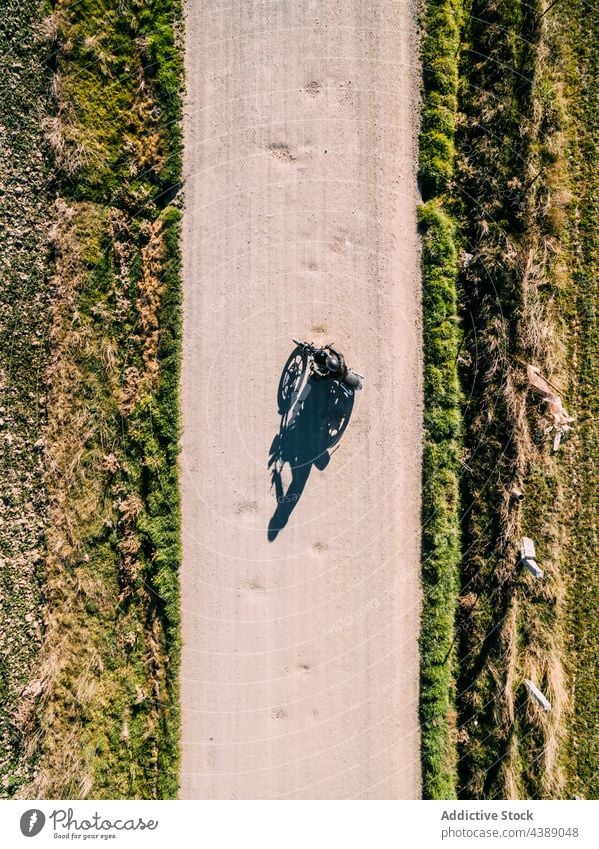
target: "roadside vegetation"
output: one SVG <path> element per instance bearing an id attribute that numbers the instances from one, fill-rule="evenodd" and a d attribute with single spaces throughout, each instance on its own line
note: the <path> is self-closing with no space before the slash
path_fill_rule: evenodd
<path id="1" fill-rule="evenodd" d="M 421 172 L 424 194 L 436 196 L 454 221 L 460 247 L 457 301 L 463 338 L 458 361 L 462 398 L 461 498 L 453 505 L 453 520 L 461 513 L 461 557 L 456 608 L 457 660 L 446 668 L 450 704 L 455 685 L 457 715 L 446 724 L 445 739 L 456 743 L 457 784 L 448 782 L 451 753 L 431 760 L 430 745 L 438 755 L 443 734 L 432 714 L 423 716 L 423 774 L 426 795 L 471 798 L 537 798 L 597 795 L 598 719 L 594 700 L 597 634 L 592 611 L 596 584 L 592 562 L 595 522 L 592 471 L 596 450 L 596 288 L 591 270 L 597 245 L 592 223 L 597 199 L 586 163 L 596 161 L 591 91 L 596 83 L 596 43 L 582 36 L 589 14 L 576 2 L 555 4 L 478 0 L 464 5 L 461 33 L 455 155 L 446 132 L 429 137 L 428 41 L 423 42 L 424 103 Z M 540 367 L 577 419 L 573 432 L 554 455 L 546 406 L 528 389 L 526 363 Z M 430 536 L 425 479 L 423 649 L 434 618 L 442 641 L 451 627 L 451 615 L 434 599 L 439 575 L 427 569 L 432 554 L 440 558 L 447 549 L 447 538 Z M 521 536 L 533 537 L 544 578 L 537 581 L 517 565 Z M 421 713 L 435 703 L 437 723 L 447 718 L 447 701 L 431 698 L 427 653 L 423 652 Z M 427 291 L 431 261 L 425 235 L 423 258 L 426 359 L 433 312 Z M 547 715 L 529 697 L 523 680 L 532 679 L 548 697 L 553 707 Z M 427 386 L 428 417 L 435 412 L 435 393 Z M 444 446 L 425 419 L 426 440 Z M 514 488 L 526 494 L 521 504 L 509 496 Z M 447 127 L 446 115 L 439 116 L 438 128 Z"/>
<path id="2" fill-rule="evenodd" d="M 450 216 L 448 191 L 454 168 L 454 142 L 457 101 L 460 6 L 455 0 L 432 0 L 424 7 L 421 22 L 424 32 L 421 45 L 423 70 L 419 176 L 424 202 L 417 213 L 422 239 L 424 378 L 425 409 L 422 484 L 422 523 L 423 601 L 420 642 L 420 710 L 423 788 L 425 798 L 456 798 L 455 715 L 455 604 L 459 583 L 460 535 L 459 522 L 459 483 L 461 431 L 460 398 L 457 369 L 460 334 L 457 311 L 457 279 L 458 257 L 455 225 Z"/>
<path id="3" fill-rule="evenodd" d="M 44 585 L 44 637 L 35 730 L 36 776 L 28 792 L 42 798 L 159 798 L 176 796 L 178 783 L 179 523 L 177 468 L 179 347 L 180 343 L 179 212 L 176 196 L 181 176 L 180 101 L 182 62 L 177 30 L 181 13 L 179 0 L 116 0 L 112 2 L 55 0 L 42 22 L 53 100 L 43 127 L 53 163 L 51 326 L 47 380 L 46 483 L 48 506 Z"/>
<path id="4" fill-rule="evenodd" d="M 526 363 L 533 363 L 556 382 L 560 358 L 559 341 L 553 319 L 553 262 L 544 197 L 545 166 L 554 161 L 558 114 L 542 97 L 549 92 L 538 74 L 543 50 L 542 6 L 507 1 L 491 6 L 484 0 L 469 8 L 462 59 L 462 94 L 457 187 L 461 229 L 471 261 L 460 276 L 460 295 L 470 331 L 465 335 L 465 360 L 461 373 L 465 393 L 466 473 L 463 478 L 464 540 L 459 620 L 460 652 L 458 715 L 460 727 L 459 794 L 477 798 L 559 795 L 563 783 L 558 760 L 566 701 L 562 671 L 563 577 L 551 506 L 557 502 L 558 492 L 541 406 L 527 396 Z M 545 578 L 538 582 L 516 565 L 522 535 L 534 538 Z M 547 717 L 528 697 L 522 680 L 532 678 L 554 705 Z M 509 494 L 514 487 L 526 493 L 523 507 L 513 502 Z M 552 213 L 558 227 L 559 212 Z"/>
<path id="5" fill-rule="evenodd" d="M 573 36 L 569 16 L 587 20 L 582 6 L 507 3 L 491 7 L 484 3 L 470 9 L 463 55 L 462 127 L 459 134 L 458 184 L 462 209 L 461 228 L 473 260 L 460 277 L 460 296 L 473 331 L 465 338 L 469 361 L 462 370 L 463 389 L 469 400 L 465 415 L 468 474 L 464 476 L 464 545 L 459 623 L 461 640 L 458 715 L 460 727 L 459 792 L 467 797 L 563 798 L 575 785 L 582 796 L 595 792 L 581 781 L 568 752 L 571 727 L 588 714 L 576 691 L 577 676 L 591 673 L 569 637 L 573 602 L 582 588 L 573 584 L 576 545 L 568 515 L 584 450 L 581 430 L 595 427 L 578 407 L 581 377 L 570 353 L 578 324 L 596 311 L 596 297 L 588 285 L 583 294 L 572 271 L 578 251 L 573 241 L 581 208 L 572 180 L 582 161 L 572 150 L 573 118 L 584 92 L 587 70 L 569 65 L 576 79 L 567 97 L 564 86 L 564 47 Z M 577 417 L 572 436 L 553 455 L 547 408 L 527 389 L 526 363 L 537 365 L 563 398 L 568 411 Z M 539 582 L 516 565 L 522 535 L 532 536 L 545 577 Z M 522 683 L 531 678 L 549 698 L 553 709 L 547 715 L 531 701 Z M 579 536 L 592 540 L 596 521 L 587 511 L 584 524 L 577 523 Z M 597 735 L 597 724 L 587 723 L 584 746 L 589 753 Z M 526 499 L 517 507 L 507 494 L 514 486 L 523 490 Z M 594 628 L 587 615 L 582 626 L 587 635 Z M 586 595 L 594 580 L 588 569 Z M 587 478 L 585 502 L 593 493 Z"/>

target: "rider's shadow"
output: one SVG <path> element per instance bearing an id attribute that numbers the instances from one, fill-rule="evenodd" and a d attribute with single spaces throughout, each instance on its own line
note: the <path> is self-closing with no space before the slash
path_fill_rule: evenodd
<path id="1" fill-rule="evenodd" d="M 322 471 L 326 468 L 330 459 L 330 451 L 340 439 L 349 421 L 354 403 L 354 393 L 335 380 L 309 377 L 304 383 L 303 376 L 308 363 L 301 351 L 296 351 L 289 359 L 283 371 L 279 385 L 279 411 L 281 415 L 280 428 L 271 445 L 268 465 L 276 497 L 277 505 L 268 527 L 268 539 L 272 542 L 286 525 L 291 514 L 302 494 L 313 466 Z M 283 479 L 283 469 L 288 466 L 290 480 L 286 488 Z"/>

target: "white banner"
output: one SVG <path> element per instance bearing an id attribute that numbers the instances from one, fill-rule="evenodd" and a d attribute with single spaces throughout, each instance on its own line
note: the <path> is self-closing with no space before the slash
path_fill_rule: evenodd
<path id="1" fill-rule="evenodd" d="M 588 801 L 536 802 L 308 801 L 0 801 L 0 825 L 1 845 L 10 849 L 22 846 L 38 847 L 70 844 L 123 847 L 206 847 L 210 849 L 338 849 L 382 849 L 446 847 L 481 849 L 500 846 L 512 849 L 539 847 L 543 849 L 597 849 L 599 845 L 599 803 Z"/>

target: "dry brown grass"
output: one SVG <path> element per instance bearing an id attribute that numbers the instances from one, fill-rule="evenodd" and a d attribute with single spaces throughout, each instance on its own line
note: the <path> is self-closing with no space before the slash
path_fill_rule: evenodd
<path id="1" fill-rule="evenodd" d="M 159 315 L 162 287 L 159 281 L 164 249 L 161 224 L 148 227 L 140 257 L 142 270 L 135 299 L 113 297 L 110 290 L 104 302 L 95 296 L 88 268 L 101 265 L 108 236 L 117 235 L 115 252 L 118 274 L 106 283 L 125 293 L 130 289 L 130 227 L 120 211 L 107 210 L 92 203 L 59 201 L 52 236 L 55 258 L 54 298 L 52 304 L 51 363 L 48 375 L 47 484 L 49 508 L 47 540 L 44 665 L 37 710 L 37 745 L 42 754 L 32 795 L 53 798 L 73 798 L 97 791 L 97 771 L 103 757 L 121 757 L 116 750 L 109 753 L 107 741 L 117 723 L 122 744 L 131 748 L 130 760 L 142 746 L 144 762 L 133 768 L 143 770 L 147 796 L 158 793 L 158 750 L 154 738 L 161 735 L 159 716 L 167 688 L 163 623 L 142 576 L 142 541 L 136 524 L 145 507 L 136 478 L 130 478 L 130 460 L 114 429 L 124 427 L 141 394 L 155 390 L 158 369 Z M 136 331 L 131 340 L 142 368 L 126 367 L 128 352 L 104 331 L 115 321 L 111 303 L 117 316 L 126 303 L 137 310 Z M 140 692 L 148 681 L 153 691 L 136 704 L 134 715 L 128 701 L 131 692 Z M 126 795 L 130 769 L 123 772 L 121 793 Z M 27 705 L 23 703 L 21 723 L 30 723 Z M 140 710 L 146 725 L 140 731 Z"/>
<path id="2" fill-rule="evenodd" d="M 570 707 L 563 671 L 567 540 L 557 530 L 565 504 L 556 460 L 551 454 L 551 437 L 544 432 L 550 421 L 543 405 L 527 390 L 526 363 L 534 363 L 554 383 L 567 389 L 566 349 L 555 294 L 567 282 L 567 267 L 562 255 L 561 232 L 569 203 L 563 133 L 559 120 L 559 90 L 552 95 L 546 63 L 552 60 L 542 30 L 539 34 L 540 48 L 527 56 L 535 82 L 528 102 L 519 103 L 522 137 L 535 141 L 518 149 L 525 158 L 505 156 L 491 133 L 475 140 L 473 150 L 460 175 L 470 196 L 478 198 L 470 211 L 469 249 L 476 258 L 463 277 L 476 325 L 476 348 L 469 352 L 473 363 L 478 356 L 478 393 L 468 426 L 470 445 L 476 446 L 477 473 L 468 495 L 473 505 L 467 528 L 476 544 L 465 558 L 465 581 L 476 583 L 479 572 L 487 577 L 479 583 L 479 605 L 464 611 L 466 662 L 462 686 L 467 686 L 470 667 L 480 679 L 461 705 L 466 718 L 481 710 L 494 691 L 498 695 L 481 734 L 462 746 L 466 794 L 517 797 L 535 793 L 548 798 L 563 793 L 564 729 Z M 486 70 L 497 98 L 482 90 L 467 101 L 473 126 L 498 121 L 508 126 L 502 107 L 514 96 L 491 63 Z M 533 537 L 545 579 L 537 581 L 516 565 L 522 535 Z M 522 681 L 530 676 L 549 696 L 554 708 L 548 716 L 523 696 Z M 498 626 L 497 640 L 483 660 L 482 672 L 468 658 L 494 626 Z M 511 503 L 507 493 L 514 485 L 526 493 L 522 505 Z M 485 28 L 479 30 L 483 53 L 495 49 Z M 505 184 L 518 195 L 519 205 L 514 207 L 502 194 Z M 496 775 L 486 772 L 498 757 L 500 762 Z M 497 227 L 496 215 L 508 224 Z M 484 550 L 488 556 L 477 556 L 476 547 Z M 492 472 L 499 480 L 488 485 Z M 498 624 L 496 609 L 505 617 Z"/>
<path id="3" fill-rule="evenodd" d="M 69 715 L 82 714 L 97 701 L 104 667 L 83 615 L 87 606 L 97 607 L 106 603 L 106 585 L 101 576 L 90 567 L 90 551 L 85 538 L 91 528 L 106 515 L 103 476 L 96 473 L 102 461 L 89 465 L 90 446 L 96 442 L 102 419 L 80 397 L 85 378 L 80 364 L 99 351 L 99 339 L 91 327 L 82 323 L 77 306 L 79 293 L 86 282 L 86 269 L 91 251 L 100 251 L 100 243 L 81 239 L 82 232 L 100 232 L 105 225 L 105 213 L 93 204 L 58 201 L 52 239 L 56 256 L 51 338 L 51 363 L 48 375 L 47 471 L 46 479 L 49 504 L 47 531 L 45 641 L 41 699 L 39 709 L 41 761 L 33 790 L 41 798 L 64 797 L 88 794 L 92 786 L 91 753 L 83 749 L 77 721 L 69 725 Z M 115 358 L 105 353 L 103 361 L 109 384 L 117 388 L 119 379 Z M 126 501 L 128 514 L 135 513 L 135 503 Z"/>
<path id="4" fill-rule="evenodd" d="M 161 273 L 165 250 L 161 219 L 157 219 L 148 229 L 148 243 L 142 250 L 142 276 L 139 286 L 139 296 L 136 302 L 141 330 L 140 339 L 142 346 L 145 371 L 142 380 L 145 390 L 154 388 L 158 372 L 159 316 L 163 286 L 161 279 Z"/>
<path id="5" fill-rule="evenodd" d="M 529 395 L 527 462 L 531 490 L 538 486 L 537 504 L 526 511 L 527 528 L 542 545 L 544 580 L 534 587 L 534 595 L 547 606 L 539 614 L 529 613 L 529 628 L 535 639 L 521 645 L 518 664 L 522 677 L 542 682 L 552 706 L 552 713 L 546 714 L 528 705 L 526 721 L 542 730 L 543 754 L 540 760 L 542 780 L 540 795 L 558 799 L 564 792 L 565 780 L 563 767 L 566 727 L 572 706 L 565 676 L 563 660 L 566 650 L 564 634 L 565 601 L 568 582 L 568 540 L 563 517 L 567 504 L 556 459 L 551 456 L 549 438 L 540 435 L 548 422 L 545 411 Z M 521 339 L 528 360 L 539 366 L 553 384 L 566 389 L 568 385 L 567 348 L 554 294 L 564 283 L 565 266 L 559 261 L 563 250 L 560 239 L 571 197 L 568 185 L 564 132 L 557 130 L 546 135 L 545 142 L 553 158 L 530 201 L 529 240 L 523 255 Z M 542 78 L 552 74 L 547 64 L 551 60 L 543 38 L 543 48 L 538 59 L 538 73 Z M 558 109 L 563 109 L 561 87 L 554 82 L 553 89 Z M 539 124 L 543 118 L 542 111 L 536 111 L 534 120 Z"/>

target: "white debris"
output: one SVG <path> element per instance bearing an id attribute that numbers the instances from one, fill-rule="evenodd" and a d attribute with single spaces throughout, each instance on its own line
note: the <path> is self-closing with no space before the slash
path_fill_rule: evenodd
<path id="1" fill-rule="evenodd" d="M 552 708 L 551 704 L 545 696 L 536 686 L 531 680 L 525 679 L 524 683 L 528 689 L 530 693 L 535 700 L 546 712 L 550 712 Z"/>
<path id="2" fill-rule="evenodd" d="M 565 409 L 561 399 L 542 376 L 538 367 L 528 364 L 527 367 L 527 376 L 528 382 L 533 391 L 541 397 L 546 402 L 548 409 L 554 422 L 545 429 L 545 433 L 549 433 L 553 430 L 556 431 L 553 443 L 553 451 L 556 452 L 560 446 L 562 435 L 572 430 L 571 423 L 574 422 L 574 417 L 570 416 Z"/>
<path id="3" fill-rule="evenodd" d="M 536 558 L 536 552 L 534 543 L 532 539 L 528 537 L 523 537 L 522 539 L 520 551 L 520 563 L 522 563 L 535 578 L 542 578 L 544 574 L 543 570 L 537 565 Z"/>

